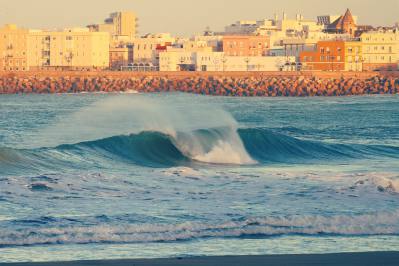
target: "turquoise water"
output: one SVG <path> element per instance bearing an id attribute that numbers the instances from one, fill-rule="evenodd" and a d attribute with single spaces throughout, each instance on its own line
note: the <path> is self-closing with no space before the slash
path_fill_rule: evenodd
<path id="1" fill-rule="evenodd" d="M 171 94 L 142 95 L 138 94 L 82 94 L 78 95 L 0 95 L 0 261 L 42 261 L 113 258 L 143 258 L 206 255 L 312 253 L 399 250 L 399 96 L 324 98 L 232 98 Z"/>

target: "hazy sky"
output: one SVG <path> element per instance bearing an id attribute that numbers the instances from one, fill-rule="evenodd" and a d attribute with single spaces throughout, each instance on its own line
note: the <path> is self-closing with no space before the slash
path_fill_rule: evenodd
<path id="1" fill-rule="evenodd" d="M 274 13 L 282 13 L 284 9 L 289 17 L 294 18 L 296 13 L 301 13 L 307 18 L 315 19 L 317 15 L 330 14 L 342 14 L 347 7 L 351 9 L 353 14 L 359 16 L 359 23 L 377 25 L 392 25 L 399 20 L 399 0 L 295 0 L 165 0 L 0 0 L 0 24 L 13 23 L 29 28 L 59 28 L 77 26 L 85 26 L 92 23 L 99 23 L 113 11 L 126 10 L 131 10 L 136 12 L 140 20 L 139 34 L 154 32 L 169 32 L 179 35 L 190 35 L 201 32 L 208 26 L 213 30 L 221 30 L 227 25 L 241 19 L 253 19 L 272 18 Z"/>

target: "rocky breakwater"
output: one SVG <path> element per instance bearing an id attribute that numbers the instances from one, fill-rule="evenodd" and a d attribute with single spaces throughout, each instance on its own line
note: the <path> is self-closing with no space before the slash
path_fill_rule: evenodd
<path id="1" fill-rule="evenodd" d="M 294 97 L 317 96 L 338 96 L 380 94 L 399 94 L 399 78 L 392 76 L 376 76 L 364 78 L 352 77 L 337 77 L 333 78 L 294 76 L 252 76 L 248 77 L 242 76 L 165 76 L 158 75 L 150 76 L 71 76 L 65 77 L 61 75 L 45 77 L 41 76 L 2 75 L 0 79 L 0 94 L 61 93 L 81 93 L 85 92 L 94 93 L 102 92 L 106 93 L 136 91 L 142 93 L 171 92 L 182 92 L 207 95 L 227 96 Z"/>

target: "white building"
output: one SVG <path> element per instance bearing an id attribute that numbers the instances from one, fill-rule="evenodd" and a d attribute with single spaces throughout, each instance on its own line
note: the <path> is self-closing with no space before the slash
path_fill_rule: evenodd
<path id="1" fill-rule="evenodd" d="M 249 57 L 237 56 L 227 56 L 222 52 L 191 51 L 191 52 L 180 50 L 173 50 L 160 53 L 160 71 L 270 71 L 295 70 L 295 57 L 275 56 L 253 56 Z"/>
<path id="2" fill-rule="evenodd" d="M 140 38 L 136 38 L 132 41 L 133 49 L 133 62 L 136 64 L 147 64 L 153 66 L 159 65 L 158 64 L 159 57 L 157 49 L 161 46 L 170 46 L 175 42 L 175 38 L 168 33 L 161 33 L 157 34 L 149 34 L 145 36 Z"/>
<path id="3" fill-rule="evenodd" d="M 221 35 L 212 35 L 208 36 L 204 35 L 206 36 L 195 36 L 190 40 L 197 42 L 206 42 L 206 43 L 208 47 L 212 47 L 213 51 L 217 52 L 223 50 L 223 36 Z"/>

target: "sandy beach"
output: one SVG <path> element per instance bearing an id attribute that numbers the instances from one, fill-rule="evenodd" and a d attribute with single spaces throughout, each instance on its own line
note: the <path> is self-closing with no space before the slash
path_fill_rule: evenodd
<path id="1" fill-rule="evenodd" d="M 391 266 L 398 265 L 399 257 L 399 252 L 371 252 L 369 253 L 353 253 L 331 254 L 309 255 L 282 255 L 260 256 L 240 256 L 185 258 L 137 260 L 121 260 L 99 261 L 86 261 L 64 262 L 28 263 L 24 263 L 0 264 L 1 265 L 8 266 L 151 266 L 180 266 L 193 266 L 197 265 L 206 266 L 250 266 L 267 265 L 271 266 L 290 265 L 320 265 L 329 266 L 327 265 L 354 266 L 358 265 L 361 266 Z"/>

